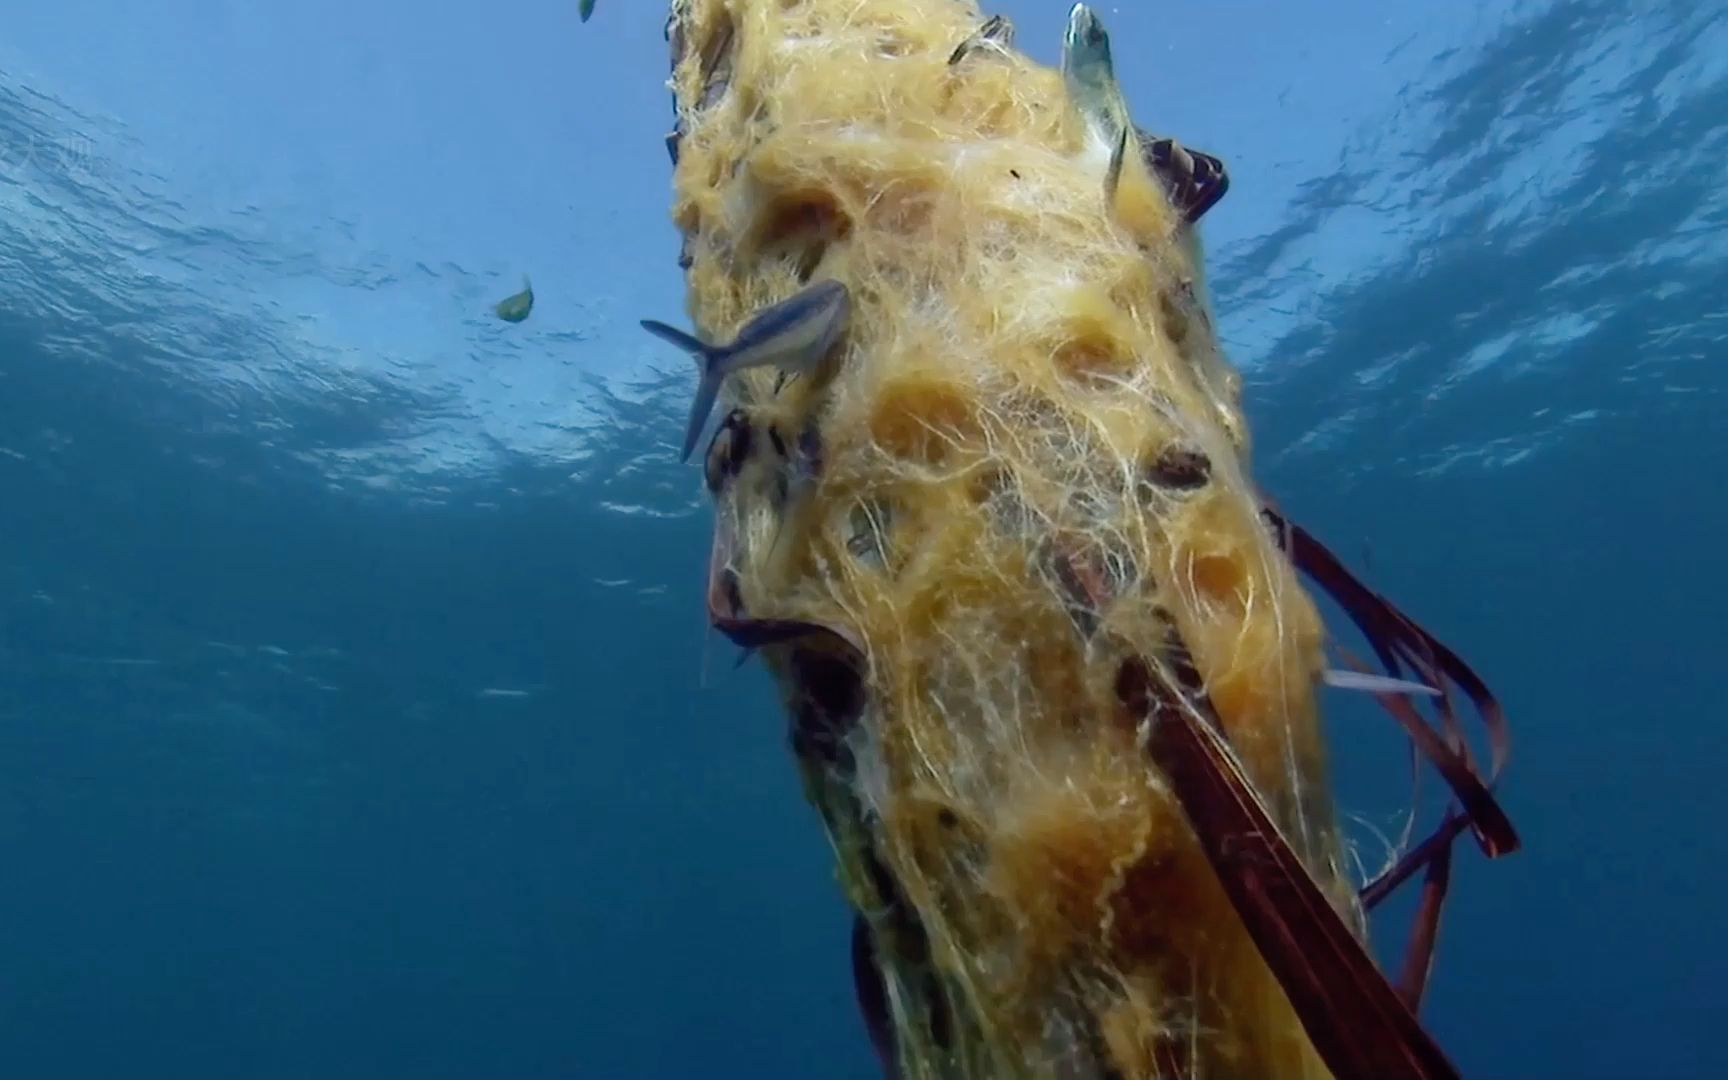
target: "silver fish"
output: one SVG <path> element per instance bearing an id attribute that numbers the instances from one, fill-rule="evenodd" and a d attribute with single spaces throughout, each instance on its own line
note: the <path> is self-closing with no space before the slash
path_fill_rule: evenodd
<path id="1" fill-rule="evenodd" d="M 1373 693 L 1401 694 L 1424 696 L 1441 696 L 1440 690 L 1422 683 L 1390 677 L 1339 669 L 1326 669 L 1323 673 L 1322 680 L 1325 684 L 1334 688 Z"/>
<path id="2" fill-rule="evenodd" d="M 976 31 L 957 46 L 948 59 L 948 66 L 955 66 L 975 51 L 990 49 L 1004 54 L 1012 47 L 1014 31 L 1011 21 L 1005 16 L 997 15 L 991 17 Z"/>
<path id="3" fill-rule="evenodd" d="M 1061 70 L 1069 95 L 1095 137 L 1111 150 L 1106 177 L 1106 195 L 1113 197 L 1119 180 L 1132 127 L 1125 99 L 1114 73 L 1108 34 L 1097 14 L 1084 3 L 1077 3 L 1071 10 L 1063 42 Z"/>
<path id="4" fill-rule="evenodd" d="M 681 459 L 687 461 L 712 409 L 722 383 L 728 375 L 751 368 L 773 365 L 792 375 L 812 373 L 844 331 L 850 316 L 850 291 L 840 281 L 826 280 L 815 283 L 784 300 L 756 313 L 727 344 L 711 344 L 681 330 L 653 320 L 640 320 L 644 329 L 692 354 L 699 364 L 699 381 L 687 426 Z"/>

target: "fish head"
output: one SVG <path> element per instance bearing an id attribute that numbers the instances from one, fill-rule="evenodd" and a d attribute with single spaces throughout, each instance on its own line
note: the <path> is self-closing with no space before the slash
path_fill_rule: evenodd
<path id="1" fill-rule="evenodd" d="M 844 283 L 836 279 L 823 279 L 810 285 L 805 292 L 804 297 L 808 317 L 829 323 L 834 333 L 842 331 L 850 316 L 850 292 Z"/>
<path id="2" fill-rule="evenodd" d="M 1122 132 L 1130 124 L 1127 106 L 1114 72 L 1108 33 L 1098 15 L 1085 4 L 1076 4 L 1072 10 L 1064 36 L 1061 71 L 1070 99 L 1090 130 L 1093 138 L 1111 157 L 1113 164 L 1122 142 Z M 1115 173 L 1112 169 L 1112 190 Z"/>
<path id="3" fill-rule="evenodd" d="M 822 317 L 826 323 L 826 330 L 823 336 L 821 352 L 825 353 L 845 332 L 850 322 L 852 308 L 850 290 L 839 281 L 826 281 L 822 287 L 821 302 Z"/>
<path id="4" fill-rule="evenodd" d="M 1102 63 L 1104 71 L 1112 70 L 1109 37 L 1101 19 L 1089 6 L 1077 2 L 1071 10 L 1063 40 L 1063 66 L 1066 72 Z"/>
<path id="5" fill-rule="evenodd" d="M 764 311 L 743 330 L 734 344 L 728 363 L 740 367 L 772 362 L 788 374 L 808 376 L 816 371 L 849 326 L 851 311 L 850 291 L 844 283 L 833 279 L 824 279 L 808 286 L 793 296 Z"/>

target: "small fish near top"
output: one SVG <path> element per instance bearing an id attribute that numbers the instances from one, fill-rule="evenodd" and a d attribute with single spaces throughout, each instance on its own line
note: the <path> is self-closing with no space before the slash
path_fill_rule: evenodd
<path id="1" fill-rule="evenodd" d="M 1131 126 L 1128 107 L 1114 71 L 1108 34 L 1099 16 L 1084 3 L 1073 5 L 1064 36 L 1061 69 L 1069 96 L 1093 133 L 1110 151 L 1105 186 L 1107 196 L 1113 197 L 1121 173 Z"/>
<path id="2" fill-rule="evenodd" d="M 498 302 L 493 308 L 498 318 L 511 323 L 519 323 L 526 319 L 532 310 L 534 299 L 532 288 L 527 276 L 525 274 L 523 290 Z"/>
<path id="3" fill-rule="evenodd" d="M 579 7 L 580 20 L 584 23 L 588 21 L 594 11 L 596 0 L 581 0 Z"/>
<path id="4" fill-rule="evenodd" d="M 640 320 L 643 328 L 692 354 L 699 364 L 699 381 L 686 429 L 681 460 L 688 460 L 727 375 L 754 367 L 777 366 L 786 374 L 812 374 L 847 327 L 850 315 L 850 293 L 842 282 L 824 279 L 753 315 L 727 344 L 710 344 L 686 332 L 654 320 Z"/>
<path id="5" fill-rule="evenodd" d="M 988 49 L 1004 54 L 1013 46 L 1014 28 L 1008 17 L 997 15 L 991 17 L 976 31 L 965 39 L 953 50 L 947 62 L 949 66 L 957 65 L 974 52 Z"/>

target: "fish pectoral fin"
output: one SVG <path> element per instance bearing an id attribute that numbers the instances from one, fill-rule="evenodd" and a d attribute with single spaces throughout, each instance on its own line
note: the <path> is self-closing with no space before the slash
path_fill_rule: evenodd
<path id="1" fill-rule="evenodd" d="M 1105 179 L 1105 194 L 1107 203 L 1113 204 L 1119 187 L 1123 170 L 1129 130 L 1125 125 L 1119 132 L 1109 162 Z"/>
<path id="2" fill-rule="evenodd" d="M 689 416 L 680 461 L 687 461 L 711 412 L 724 376 L 717 366 L 706 363 L 701 373 Z"/>

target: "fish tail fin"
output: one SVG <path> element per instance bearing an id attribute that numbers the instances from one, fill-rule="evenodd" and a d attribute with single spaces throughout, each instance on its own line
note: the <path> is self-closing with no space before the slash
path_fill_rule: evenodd
<path id="1" fill-rule="evenodd" d="M 656 320 L 640 320 L 640 325 L 654 335 L 692 354 L 698 365 L 699 381 L 689 417 L 681 459 L 687 461 L 718 395 L 721 383 L 727 371 L 724 362 L 726 350 L 713 348 L 693 335 Z"/>
<path id="2" fill-rule="evenodd" d="M 680 461 L 688 460 L 717 398 L 724 373 L 718 364 L 704 362 L 690 412 Z"/>
<path id="3" fill-rule="evenodd" d="M 661 339 L 695 355 L 699 363 L 706 367 L 707 358 L 711 350 L 706 344 L 693 335 L 656 320 L 640 320 L 640 324 L 643 328 Z"/>

